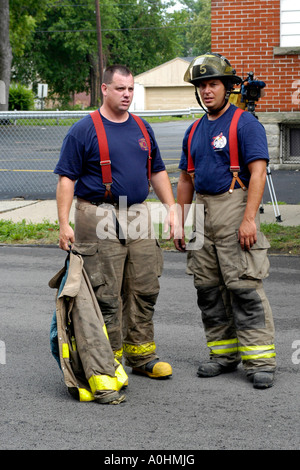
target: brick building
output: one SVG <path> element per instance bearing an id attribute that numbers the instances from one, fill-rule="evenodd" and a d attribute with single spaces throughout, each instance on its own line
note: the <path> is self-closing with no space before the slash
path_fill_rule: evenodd
<path id="1" fill-rule="evenodd" d="M 286 21 L 298 20 L 298 29 L 292 39 L 283 34 L 284 29 L 293 28 L 294 23 L 286 23 L 281 25 L 281 10 L 287 2 L 276 0 L 212 0 L 211 23 L 211 29 L 212 51 L 222 52 L 235 67 L 238 75 L 245 77 L 248 72 L 253 70 L 256 77 L 266 82 L 265 98 L 258 102 L 257 111 L 300 111 L 300 1 L 290 2 L 291 8 L 294 2 L 298 12 L 285 12 Z M 290 43 L 288 46 L 281 45 Z"/>
<path id="2" fill-rule="evenodd" d="M 300 163 L 300 14 L 300 0 L 211 0 L 211 51 L 224 54 L 236 69 L 238 75 L 245 78 L 249 72 L 253 71 L 256 78 L 266 83 L 265 96 L 258 101 L 256 111 L 264 114 L 259 117 L 267 128 L 269 144 L 272 149 L 271 157 L 275 163 Z"/>

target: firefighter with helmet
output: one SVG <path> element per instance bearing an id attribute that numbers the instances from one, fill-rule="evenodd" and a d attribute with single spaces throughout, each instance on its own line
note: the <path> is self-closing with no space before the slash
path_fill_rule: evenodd
<path id="1" fill-rule="evenodd" d="M 194 85 L 198 103 L 205 111 L 204 116 L 188 128 L 183 139 L 181 160 L 179 166 L 181 170 L 177 191 L 177 201 L 185 215 L 184 206 L 191 204 L 196 190 L 195 218 L 193 240 L 186 244 L 184 235 L 174 240 L 177 250 L 188 252 L 187 263 L 188 272 L 193 274 L 198 304 L 201 311 L 209 353 L 209 360 L 201 361 L 197 373 L 199 377 L 211 377 L 235 370 L 241 361 L 248 377 L 255 388 L 264 389 L 273 386 L 276 366 L 274 339 L 274 325 L 271 308 L 263 287 L 263 279 L 268 276 L 269 266 L 267 251 L 269 245 L 264 235 L 260 232 L 259 207 L 263 194 L 266 177 L 266 167 L 269 159 L 266 135 L 263 127 L 251 113 L 243 111 L 230 103 L 229 98 L 235 84 L 242 82 L 228 60 L 219 54 L 208 53 L 193 59 L 185 74 L 184 80 Z M 204 210 L 204 226 L 198 231 L 197 220 Z"/>

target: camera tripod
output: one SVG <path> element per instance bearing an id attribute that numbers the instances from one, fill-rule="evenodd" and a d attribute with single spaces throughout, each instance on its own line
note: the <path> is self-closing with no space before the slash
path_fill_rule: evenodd
<path id="1" fill-rule="evenodd" d="M 268 162 L 266 172 L 267 170 L 267 183 L 274 211 L 275 217 L 277 222 L 282 222 L 281 215 L 279 209 L 275 191 L 272 179 L 270 167 Z M 256 103 L 252 101 L 248 101 L 246 105 L 248 111 L 252 114 L 258 119 L 258 118 L 255 113 L 255 109 Z M 262 200 L 260 208 L 260 213 L 264 213 L 263 200 Z"/>
<path id="2" fill-rule="evenodd" d="M 269 164 L 267 164 L 267 182 L 270 195 L 272 204 L 273 206 L 275 217 L 277 222 L 282 222 L 281 216 L 280 214 L 276 196 L 275 191 L 273 184 L 271 175 L 271 171 L 269 167 Z M 260 208 L 260 213 L 264 213 L 263 203 L 263 199 Z"/>

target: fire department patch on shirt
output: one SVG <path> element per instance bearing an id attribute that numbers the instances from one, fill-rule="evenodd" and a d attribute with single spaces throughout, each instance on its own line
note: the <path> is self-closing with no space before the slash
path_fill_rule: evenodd
<path id="1" fill-rule="evenodd" d="M 147 143 L 145 138 L 141 138 L 140 140 L 139 138 L 139 144 L 142 149 L 143 150 L 148 151 L 148 148 Z"/>
<path id="2" fill-rule="evenodd" d="M 215 150 L 222 149 L 226 146 L 227 140 L 223 133 L 220 133 L 219 135 L 213 138 L 212 145 L 214 149 Z"/>

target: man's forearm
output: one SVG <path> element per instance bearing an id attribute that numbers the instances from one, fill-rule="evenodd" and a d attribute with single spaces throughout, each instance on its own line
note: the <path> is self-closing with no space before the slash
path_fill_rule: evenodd
<path id="1" fill-rule="evenodd" d="M 172 188 L 168 175 L 166 171 L 160 171 L 162 172 L 153 173 L 151 177 L 151 183 L 154 190 L 156 194 L 162 203 L 167 205 L 170 207 L 175 204 L 175 201 L 173 193 Z"/>
<path id="2" fill-rule="evenodd" d="M 177 203 L 181 208 L 182 218 L 181 222 L 183 228 L 185 221 L 188 214 L 188 209 L 192 202 L 194 193 L 194 187 L 193 182 L 191 176 L 186 173 L 182 171 L 179 177 L 177 188 Z"/>
<path id="3" fill-rule="evenodd" d="M 185 220 L 188 214 L 191 203 L 192 203 L 194 191 L 194 185 L 190 175 L 183 171 L 182 171 L 180 175 L 177 187 L 177 205 L 180 206 L 181 218 L 181 230 L 179 236 L 175 237 L 174 242 L 176 249 L 180 251 L 185 251 L 186 247 L 184 229 Z"/>
<path id="4" fill-rule="evenodd" d="M 58 218 L 60 226 L 69 224 L 69 215 L 74 196 L 74 190 L 75 182 L 64 176 L 60 176 L 57 186 L 56 195 L 57 206 L 58 214 Z"/>
<path id="5" fill-rule="evenodd" d="M 266 177 L 266 162 L 263 160 L 258 160 L 249 164 L 248 167 L 251 175 L 248 190 L 247 202 L 242 222 L 239 228 L 239 233 L 238 237 L 242 249 L 249 250 L 257 240 L 257 229 L 255 219 L 261 200 L 263 195 Z"/>
<path id="6" fill-rule="evenodd" d="M 74 232 L 72 228 L 69 223 L 69 216 L 72 203 L 74 195 L 74 188 L 75 182 L 64 176 L 60 176 L 57 187 L 56 195 L 58 214 L 59 224 L 60 228 L 59 239 L 59 247 L 64 250 L 68 251 L 70 248 L 70 244 L 74 243 Z"/>
<path id="7" fill-rule="evenodd" d="M 166 171 L 164 171 L 153 173 L 151 178 L 151 182 L 154 190 L 156 194 L 162 203 L 166 206 L 167 210 L 167 216 L 165 220 L 164 227 L 164 231 L 167 232 L 170 227 L 170 233 L 169 238 L 173 238 L 175 234 L 178 230 L 178 221 L 177 210 L 174 197 L 172 188 L 169 177 Z"/>
<path id="8" fill-rule="evenodd" d="M 265 174 L 263 175 L 255 175 L 251 176 L 248 191 L 247 205 L 244 214 L 244 218 L 249 219 L 255 219 L 255 218 L 263 196 L 265 184 Z"/>

